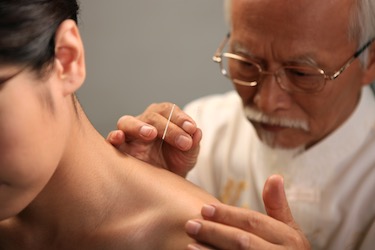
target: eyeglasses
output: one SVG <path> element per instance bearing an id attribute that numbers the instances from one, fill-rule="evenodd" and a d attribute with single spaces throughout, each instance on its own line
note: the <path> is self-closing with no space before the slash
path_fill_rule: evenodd
<path id="1" fill-rule="evenodd" d="M 218 48 L 213 57 L 214 62 L 219 63 L 221 72 L 225 76 L 230 79 L 236 84 L 247 86 L 257 86 L 263 76 L 268 75 L 274 76 L 281 89 L 289 92 L 310 93 L 320 92 L 324 87 L 327 80 L 334 80 L 350 66 L 353 61 L 374 42 L 375 38 L 372 39 L 363 46 L 338 70 L 331 75 L 329 75 L 323 70 L 317 67 L 306 65 L 289 65 L 280 67 L 279 69 L 273 72 L 266 71 L 257 63 L 247 58 L 236 54 L 224 52 L 223 51 L 230 37 L 230 32 L 228 34 Z"/>

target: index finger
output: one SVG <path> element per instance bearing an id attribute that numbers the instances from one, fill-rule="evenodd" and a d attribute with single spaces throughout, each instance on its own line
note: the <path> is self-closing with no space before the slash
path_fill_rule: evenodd
<path id="1" fill-rule="evenodd" d="M 200 140 L 201 136 L 200 130 L 197 128 L 196 124 L 193 119 L 189 116 L 177 106 L 172 103 L 161 103 L 150 105 L 146 110 L 140 117 L 140 119 L 150 124 L 156 128 L 158 132 L 158 138 L 164 139 L 164 141 L 172 146 L 184 151 L 190 150 L 193 147 L 197 146 Z M 195 134 L 199 134 L 196 137 Z"/>
<path id="2" fill-rule="evenodd" d="M 253 249 L 270 249 L 272 245 L 275 250 L 275 245 L 269 242 L 268 242 L 254 234 L 245 231 L 238 228 L 214 222 L 197 219 L 193 220 L 189 220 L 185 225 L 185 229 L 189 236 L 200 242 L 216 247 L 218 249 L 248 250 Z M 196 245 L 191 244 L 190 246 L 193 247 L 194 246 L 200 249 L 207 249 Z"/>
<path id="3" fill-rule="evenodd" d="M 160 131 L 164 131 L 164 129 L 168 120 L 180 128 L 188 134 L 192 135 L 197 131 L 197 126 L 194 120 L 187 114 L 182 110 L 181 110 L 179 106 L 169 102 L 165 102 L 163 103 L 156 103 L 152 104 L 146 109 L 144 113 L 139 116 L 141 120 L 154 126 Z M 166 120 L 162 122 L 162 121 L 161 116 Z M 161 135 L 164 133 L 160 133 Z"/>
<path id="4" fill-rule="evenodd" d="M 204 205 L 202 208 L 202 215 L 205 219 L 227 225 L 244 230 L 245 231 L 253 234 L 267 241 L 276 244 L 280 244 L 286 239 L 293 237 L 293 229 L 287 225 L 271 217 L 266 215 L 259 212 L 248 209 L 236 207 L 231 206 L 223 204 L 216 204 L 214 205 Z"/>
<path id="5" fill-rule="evenodd" d="M 124 141 L 131 141 L 135 139 L 140 139 L 148 141 L 152 140 L 156 137 L 157 133 L 155 128 L 144 122 L 135 117 L 129 115 L 125 115 L 120 118 L 119 119 L 117 123 L 117 129 L 123 132 L 124 134 Z M 110 134 L 111 136 L 115 134 Z M 113 131 L 111 132 L 115 132 L 117 131 Z"/>

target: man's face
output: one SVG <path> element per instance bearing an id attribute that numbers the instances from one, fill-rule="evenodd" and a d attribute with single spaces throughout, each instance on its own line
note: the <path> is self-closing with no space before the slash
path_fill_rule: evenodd
<path id="1" fill-rule="evenodd" d="M 232 26 L 230 44 L 230 52 L 246 57 L 260 64 L 264 70 L 272 72 L 287 64 L 306 65 L 314 65 L 322 69 L 329 75 L 339 69 L 353 54 L 358 46 L 355 40 L 349 41 L 348 34 L 349 18 L 351 14 L 350 0 L 333 1 L 319 0 L 312 1 L 308 0 L 295 1 L 285 0 L 232 0 Z M 261 140 L 272 147 L 285 148 L 309 147 L 321 140 L 344 122 L 353 111 L 358 101 L 361 88 L 363 84 L 363 72 L 358 59 L 334 81 L 327 80 L 324 89 L 317 93 L 290 93 L 281 89 L 273 75 L 265 75 L 256 87 L 252 87 L 235 85 L 236 89 L 241 97 L 246 110 L 251 109 L 250 113 L 259 112 L 274 121 L 271 123 L 254 121 L 252 114 L 248 118 L 253 124 Z M 289 126 L 285 120 L 290 121 L 289 124 L 300 124 L 297 126 Z M 278 124 L 277 120 L 283 120 L 283 123 Z M 287 79 L 283 76 L 282 81 Z"/>

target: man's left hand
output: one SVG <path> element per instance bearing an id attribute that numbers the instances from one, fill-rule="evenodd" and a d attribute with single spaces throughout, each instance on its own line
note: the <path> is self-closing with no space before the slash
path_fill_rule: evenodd
<path id="1" fill-rule="evenodd" d="M 191 244 L 186 248 L 190 250 L 205 249 L 239 249 L 297 249 L 299 250 L 310 249 L 310 244 L 294 220 L 289 207 L 285 194 L 282 177 L 277 175 L 273 175 L 266 181 L 263 192 L 263 199 L 267 215 L 251 210 L 243 208 L 234 207 L 222 204 L 206 205 L 202 208 L 202 215 L 204 219 L 196 219 L 188 221 L 185 226 L 187 233 L 193 238 L 203 244 Z"/>

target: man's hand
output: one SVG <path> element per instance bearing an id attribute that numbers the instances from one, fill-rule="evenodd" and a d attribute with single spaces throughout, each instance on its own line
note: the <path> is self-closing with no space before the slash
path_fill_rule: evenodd
<path id="1" fill-rule="evenodd" d="M 167 169 L 183 177 L 193 168 L 196 162 L 199 151 L 199 143 L 202 137 L 202 132 L 196 125 L 193 119 L 176 106 L 174 108 L 168 125 L 168 119 L 171 113 L 173 107 L 172 103 L 151 104 L 141 115 L 136 117 L 130 116 L 124 116 L 119 119 L 117 125 L 118 130 L 113 131 L 108 134 L 107 140 L 122 152 L 129 154 L 141 160 Z M 167 124 L 168 126 L 164 140 L 162 140 Z"/>
<path id="2" fill-rule="evenodd" d="M 202 215 L 205 220 L 196 219 L 188 221 L 185 226 L 187 233 L 202 244 L 191 244 L 186 248 L 190 250 L 205 249 L 243 249 L 299 249 L 297 250 L 311 249 L 308 241 L 293 219 L 285 194 L 282 177 L 275 175 L 268 178 L 263 191 L 263 199 L 267 215 L 247 209 L 229 206 L 224 204 L 206 205 L 202 208 Z"/>

